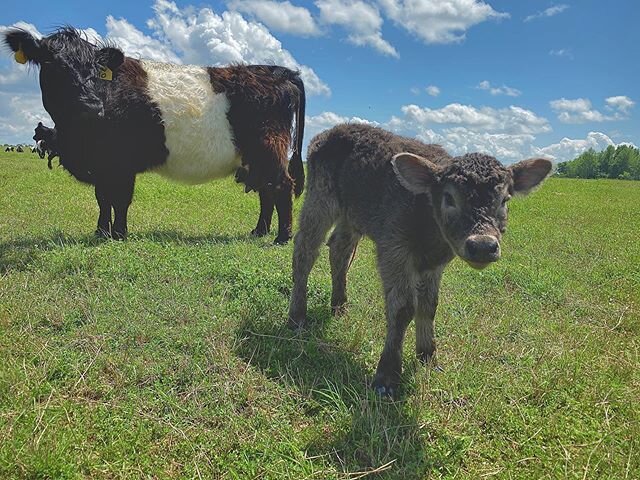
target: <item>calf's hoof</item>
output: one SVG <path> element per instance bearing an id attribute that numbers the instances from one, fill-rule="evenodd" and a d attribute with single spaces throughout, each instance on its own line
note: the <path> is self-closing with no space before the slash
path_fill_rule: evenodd
<path id="1" fill-rule="evenodd" d="M 338 302 L 334 304 L 332 302 L 331 309 L 332 315 L 335 317 L 339 317 L 344 315 L 347 313 L 348 309 L 346 300 L 344 301 Z"/>
<path id="2" fill-rule="evenodd" d="M 372 387 L 377 394 L 382 397 L 394 398 L 398 391 L 400 377 L 400 373 L 396 373 L 391 370 L 385 371 L 378 371 L 372 383 Z"/>
<path id="3" fill-rule="evenodd" d="M 416 354 L 417 359 L 423 364 L 426 365 L 431 364 L 436 365 L 435 347 L 432 349 L 421 351 L 417 351 Z"/>
<path id="4" fill-rule="evenodd" d="M 395 388 L 382 385 L 375 386 L 375 384 L 373 387 L 376 394 L 378 396 L 382 398 L 393 399 L 395 396 L 396 392 Z"/>

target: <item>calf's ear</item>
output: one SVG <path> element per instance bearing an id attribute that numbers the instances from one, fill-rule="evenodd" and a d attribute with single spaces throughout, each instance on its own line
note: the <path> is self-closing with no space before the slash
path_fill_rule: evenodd
<path id="1" fill-rule="evenodd" d="M 48 59 L 48 51 L 42 45 L 40 41 L 27 31 L 19 28 L 13 28 L 7 30 L 4 34 L 4 42 L 15 54 L 15 60 L 19 63 L 25 63 L 28 61 L 38 64 Z"/>
<path id="2" fill-rule="evenodd" d="M 431 187 L 437 183 L 437 177 L 438 169 L 437 165 L 426 159 L 417 155 L 407 152 L 403 152 L 393 156 L 391 163 L 394 171 L 398 179 L 403 186 L 414 194 L 418 194 L 429 193 Z"/>
<path id="3" fill-rule="evenodd" d="M 509 167 L 511 172 L 514 184 L 514 193 L 520 195 L 526 195 L 537 186 L 551 173 L 552 167 L 552 162 L 546 159 L 540 158 L 529 159 L 524 160 Z"/>
<path id="4" fill-rule="evenodd" d="M 97 56 L 97 60 L 100 65 L 107 67 L 113 71 L 120 67 L 124 60 L 124 56 L 123 52 L 119 49 L 111 47 L 106 47 L 99 50 Z"/>

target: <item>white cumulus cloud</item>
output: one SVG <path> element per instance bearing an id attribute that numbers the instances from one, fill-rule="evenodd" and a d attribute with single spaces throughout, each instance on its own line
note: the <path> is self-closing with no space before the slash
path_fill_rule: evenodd
<path id="1" fill-rule="evenodd" d="M 321 32 L 309 10 L 303 7 L 293 5 L 288 1 L 281 2 L 272 0 L 233 0 L 228 3 L 229 8 L 253 16 L 273 30 L 306 37 L 319 35 Z"/>
<path id="2" fill-rule="evenodd" d="M 394 47 L 382 37 L 381 29 L 383 20 L 377 7 L 369 3 L 359 0 L 319 0 L 314 2 L 320 11 L 320 21 L 330 25 L 339 25 L 350 32 L 347 38 L 350 43 L 360 46 L 370 46 L 382 54 L 398 58 L 400 56 Z"/>
<path id="3" fill-rule="evenodd" d="M 543 18 L 550 17 L 557 15 L 563 12 L 569 8 L 569 5 L 563 4 L 558 4 L 560 5 L 555 5 L 534 14 L 525 17 L 524 21 L 528 22 L 532 20 Z"/>
<path id="4" fill-rule="evenodd" d="M 508 18 L 510 14 L 497 12 L 488 4 L 482 1 L 476 0 L 377 0 L 387 17 L 393 20 L 397 26 L 405 29 L 427 43 L 452 43 L 464 41 L 466 30 L 475 25 L 491 19 L 499 19 Z"/>
<path id="5" fill-rule="evenodd" d="M 477 89 L 488 91 L 490 94 L 495 96 L 500 95 L 504 95 L 514 97 L 520 96 L 522 93 L 520 90 L 504 85 L 500 87 L 496 87 L 491 85 L 489 81 L 485 80 L 478 84 Z"/>
<path id="6" fill-rule="evenodd" d="M 550 102 L 550 106 L 557 114 L 558 119 L 563 123 L 574 124 L 578 124 L 590 122 L 600 122 L 625 119 L 634 102 L 627 97 L 621 96 L 617 97 L 610 97 L 605 101 L 610 110 L 614 110 L 614 115 L 605 115 L 593 107 L 591 101 L 585 98 L 570 99 L 562 98 Z"/>
<path id="7" fill-rule="evenodd" d="M 425 90 L 426 90 L 427 94 L 434 97 L 438 96 L 441 92 L 440 88 L 434 85 L 431 85 L 427 86 Z"/>
<path id="8" fill-rule="evenodd" d="M 525 134 L 531 134 L 547 132 L 551 130 L 548 122 L 544 117 L 540 117 L 531 111 L 517 106 L 512 106 L 501 109 L 495 109 L 491 107 L 477 107 L 457 103 L 453 103 L 439 109 L 422 108 L 416 105 L 406 105 L 401 108 L 404 115 L 404 120 L 415 125 L 426 126 L 437 124 L 469 127 L 478 131 L 498 133 Z"/>
<path id="9" fill-rule="evenodd" d="M 126 55 L 136 58 L 144 58 L 163 62 L 182 63 L 181 59 L 171 49 L 167 44 L 156 39 L 148 36 L 143 33 L 124 19 L 116 19 L 110 15 L 106 18 L 107 37 L 122 49 Z"/>
<path id="10" fill-rule="evenodd" d="M 272 35 L 264 25 L 247 20 L 238 12 L 226 11 L 219 15 L 209 8 L 196 9 L 192 7 L 181 9 L 173 2 L 165 0 L 157 0 L 154 5 L 155 17 L 148 21 L 148 26 L 152 29 L 159 39 L 169 44 L 173 50 L 178 52 L 185 63 L 216 65 L 223 65 L 231 63 L 279 64 L 300 71 L 307 90 L 311 94 L 331 95 L 329 86 L 321 80 L 311 67 L 299 64 L 288 50 L 284 49 L 280 41 Z"/>
<path id="11" fill-rule="evenodd" d="M 605 99 L 607 106 L 611 109 L 616 110 L 624 114 L 628 114 L 630 110 L 636 103 L 627 96 L 613 96 Z"/>
<path id="12" fill-rule="evenodd" d="M 545 147 L 536 150 L 536 154 L 545 156 L 559 162 L 571 160 L 590 148 L 599 151 L 603 150 L 610 145 L 616 146 L 612 139 L 604 133 L 591 131 L 584 139 L 571 139 L 566 137 L 557 143 L 549 145 Z"/>
<path id="13" fill-rule="evenodd" d="M 343 123 L 362 123 L 376 126 L 380 125 L 376 122 L 367 120 L 356 116 L 349 117 L 340 115 L 330 111 L 326 111 L 314 116 L 305 116 L 305 136 L 309 141 L 317 134 L 336 125 Z"/>

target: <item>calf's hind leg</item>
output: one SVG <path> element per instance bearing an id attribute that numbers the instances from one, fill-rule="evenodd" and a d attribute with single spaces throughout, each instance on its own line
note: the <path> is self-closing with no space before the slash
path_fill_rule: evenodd
<path id="1" fill-rule="evenodd" d="M 307 286 L 309 274 L 318 256 L 319 249 L 334 221 L 333 208 L 330 201 L 315 196 L 313 190 L 310 189 L 300 215 L 298 232 L 294 239 L 293 268 L 293 285 L 289 307 L 288 322 L 290 328 L 297 329 L 303 328 L 306 324 L 307 302 Z"/>
<path id="2" fill-rule="evenodd" d="M 346 290 L 347 276 L 348 271 L 354 259 L 358 242 L 361 236 L 352 229 L 345 219 L 340 219 L 337 224 L 328 242 L 330 250 L 330 260 L 332 280 L 332 287 L 331 306 L 333 315 L 339 315 L 344 313 L 347 300 Z"/>

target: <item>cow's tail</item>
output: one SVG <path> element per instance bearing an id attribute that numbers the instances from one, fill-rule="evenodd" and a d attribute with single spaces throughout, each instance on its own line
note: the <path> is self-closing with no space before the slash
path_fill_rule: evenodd
<path id="1" fill-rule="evenodd" d="M 295 114 L 295 129 L 293 151 L 292 157 L 289 163 L 288 172 L 294 181 L 294 192 L 296 197 L 300 196 L 304 190 L 305 174 L 302 159 L 302 147 L 304 135 L 305 113 L 306 98 L 304 84 L 298 73 L 291 80 L 298 90 L 298 102 Z"/>

